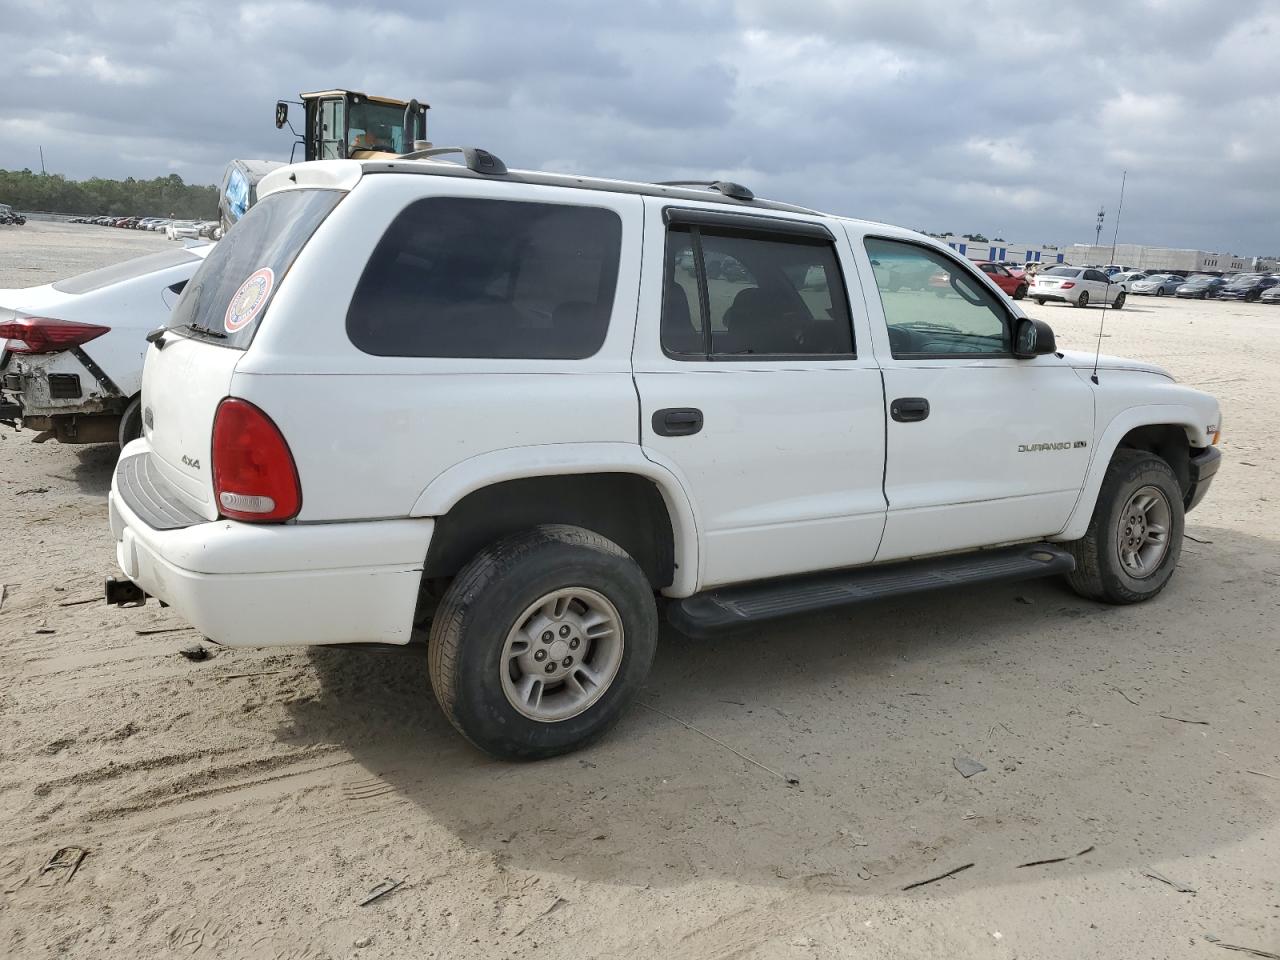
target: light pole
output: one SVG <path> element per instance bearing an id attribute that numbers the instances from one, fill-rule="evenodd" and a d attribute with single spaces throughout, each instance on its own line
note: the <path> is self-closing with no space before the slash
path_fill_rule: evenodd
<path id="1" fill-rule="evenodd" d="M 1101 207 L 1097 213 L 1095 235 L 1095 247 L 1100 246 L 1100 235 L 1105 219 L 1105 209 Z"/>

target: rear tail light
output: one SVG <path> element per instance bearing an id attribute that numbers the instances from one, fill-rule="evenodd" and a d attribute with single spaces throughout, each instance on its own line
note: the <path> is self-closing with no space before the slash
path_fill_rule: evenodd
<path id="1" fill-rule="evenodd" d="M 15 353 L 38 354 L 55 353 L 77 347 L 109 332 L 110 328 L 98 325 L 38 317 L 17 317 L 0 323 L 0 340 L 10 340 L 8 351 Z"/>
<path id="2" fill-rule="evenodd" d="M 214 420 L 212 446 L 212 469 L 215 498 L 222 515 L 232 519 L 251 522 L 281 522 L 294 518 L 301 508 L 301 488 L 296 466 L 287 443 L 275 424 L 261 409 L 245 400 L 226 398 L 219 405 Z"/>
<path id="3" fill-rule="evenodd" d="M 1061 284 L 1061 289 L 1069 289 L 1074 287 L 1075 283 L 1072 281 L 1066 281 Z"/>

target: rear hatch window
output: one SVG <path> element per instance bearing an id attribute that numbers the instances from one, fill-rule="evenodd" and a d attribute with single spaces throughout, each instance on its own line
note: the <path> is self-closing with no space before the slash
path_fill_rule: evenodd
<path id="1" fill-rule="evenodd" d="M 242 350 L 248 347 L 280 282 L 308 240 L 345 194 L 337 190 L 293 189 L 271 194 L 250 209 L 216 245 L 184 289 L 167 325 L 178 332 L 226 347 Z"/>

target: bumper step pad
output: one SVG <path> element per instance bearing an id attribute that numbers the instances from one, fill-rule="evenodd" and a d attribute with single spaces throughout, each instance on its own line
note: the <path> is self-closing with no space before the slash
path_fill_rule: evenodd
<path id="1" fill-rule="evenodd" d="M 831 610 L 872 600 L 978 583 L 1015 581 L 1071 572 L 1075 567 L 1074 558 L 1058 544 L 1039 543 L 833 572 L 783 580 L 774 580 L 710 590 L 669 604 L 666 617 L 675 628 L 692 637 L 706 636 L 739 627 L 795 615 Z"/>

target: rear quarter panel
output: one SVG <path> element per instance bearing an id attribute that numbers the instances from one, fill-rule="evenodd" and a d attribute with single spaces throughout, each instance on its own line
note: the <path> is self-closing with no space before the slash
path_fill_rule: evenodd
<path id="1" fill-rule="evenodd" d="M 254 402 L 272 417 L 289 443 L 301 477 L 303 501 L 299 522 L 406 517 L 430 482 L 457 463 L 498 450 L 545 444 L 638 442 L 638 409 L 629 360 L 636 313 L 643 206 L 640 198 L 541 186 L 505 184 L 500 192 L 481 180 L 408 174 L 375 174 L 364 177 L 328 218 L 285 276 L 251 347 L 237 366 L 230 393 Z M 599 206 L 614 210 L 622 220 L 622 254 L 608 336 L 598 354 L 583 360 L 532 360 L 381 357 L 360 352 L 346 334 L 346 310 L 370 254 L 393 218 L 412 201 L 428 196 L 466 196 Z"/>

